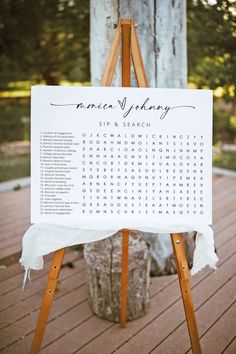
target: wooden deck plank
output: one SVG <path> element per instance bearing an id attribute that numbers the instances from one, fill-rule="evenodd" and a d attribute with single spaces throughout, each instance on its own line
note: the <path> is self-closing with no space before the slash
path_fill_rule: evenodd
<path id="1" fill-rule="evenodd" d="M 227 308 L 231 306 L 234 301 L 234 297 L 232 296 L 236 290 L 236 272 L 230 277 L 226 270 L 224 270 L 223 274 L 218 274 L 218 277 L 223 277 L 227 276 L 224 282 L 218 290 L 214 294 L 214 295 L 207 298 L 206 290 L 206 284 L 202 283 L 200 288 L 199 286 L 194 293 L 193 291 L 195 306 L 197 310 L 196 313 L 198 325 L 199 333 L 200 337 L 202 338 L 208 329 L 220 318 Z M 175 348 L 179 348 L 176 353 L 184 353 L 190 349 L 190 345 L 188 339 L 188 334 L 186 330 L 186 324 L 184 321 L 180 326 L 165 339 L 161 344 L 156 346 L 152 353 L 168 353 L 175 352 Z M 197 306 L 199 302 L 199 291 L 203 292 L 202 297 L 205 298 L 201 305 Z M 212 287 L 212 282 L 209 282 L 207 285 Z"/>
<path id="2" fill-rule="evenodd" d="M 106 329 L 106 335 L 108 332 L 108 336 L 104 336 L 107 338 L 112 338 L 112 341 L 108 341 L 112 344 L 115 339 L 114 336 L 114 332 L 121 334 L 126 338 L 130 336 L 130 332 L 134 326 L 139 326 L 143 327 L 144 323 L 152 318 L 154 314 L 153 311 L 149 311 L 146 316 L 136 321 L 128 323 L 127 328 L 123 330 L 119 328 L 119 325 L 103 320 L 103 324 L 102 328 L 99 326 L 93 326 L 94 318 L 90 319 L 78 327 L 66 334 L 71 346 L 71 339 L 76 338 L 81 338 L 81 341 L 73 341 L 73 347 L 72 345 L 67 353 L 72 353 L 82 346 L 82 350 L 85 354 L 85 345 L 98 336 L 101 336 Z M 161 307 L 163 309 L 172 301 L 172 297 L 170 293 L 167 289 L 173 288 L 173 286 L 177 288 L 176 281 L 167 288 L 163 292 L 159 292 L 154 298 L 155 306 L 159 305 L 159 312 Z M 44 353 L 54 353 L 58 352 L 58 349 L 66 339 L 62 337 L 51 345 L 41 352 Z M 99 349 L 96 342 L 94 347 L 93 345 L 92 348 L 93 352 L 96 347 L 99 353 Z M 103 345 L 102 352 L 104 353 L 106 352 L 104 347 L 107 343 L 103 341 Z M 110 333 L 109 329 L 112 329 L 112 337 L 110 337 Z M 160 297 L 162 300 L 160 304 Z M 86 336 L 83 335 L 87 332 Z M 105 338 L 102 336 L 103 340 Z"/>
<path id="3" fill-rule="evenodd" d="M 106 335 L 108 334 L 105 334 L 103 340 L 100 342 L 103 343 L 102 346 L 104 351 L 104 346 L 103 348 L 104 344 L 105 340 L 104 340 Z M 114 333 L 111 334 L 110 332 L 108 335 L 109 338 L 110 336 L 110 334 L 113 339 L 112 343 L 113 341 L 114 343 Z M 94 346 L 95 347 L 97 347 L 97 343 L 98 345 L 97 341 Z M 127 336 L 125 336 L 126 341 L 127 340 Z M 231 244 L 229 248 L 230 250 L 231 246 Z M 85 349 L 86 348 L 82 349 L 85 350 Z"/>
<path id="4" fill-rule="evenodd" d="M 2 235 L 6 236 L 2 238 L 4 238 L 14 230 L 15 230 L 16 227 L 19 227 L 27 223 L 29 223 L 30 217 L 29 219 L 30 214 L 30 210 L 28 209 L 23 208 L 23 205 L 19 205 L 17 206 L 20 210 L 21 208 L 21 211 L 13 213 L 7 213 L 9 217 L 9 218 L 4 217 L 3 213 L 2 215 L 1 213 L 1 221 L 0 228 Z M 14 219 L 14 223 L 12 222 Z"/>
<path id="5" fill-rule="evenodd" d="M 215 187 L 213 187 L 213 192 L 212 196 L 213 200 L 213 207 L 216 207 L 221 205 L 221 203 L 227 203 L 227 201 L 228 199 L 235 190 L 235 183 L 234 179 L 229 186 L 225 185 L 227 186 L 224 185 L 220 191 L 215 189 Z"/>
<path id="6" fill-rule="evenodd" d="M 205 335 L 201 341 L 202 349 L 204 354 L 212 354 L 212 348 L 214 348 L 214 354 L 221 354 L 228 343 L 235 337 L 236 321 L 236 299 L 231 307 L 230 306 L 224 314 L 209 330 Z"/>
<path id="7" fill-rule="evenodd" d="M 232 210 L 232 211 L 228 213 L 223 217 L 221 217 L 216 220 L 215 221 L 213 225 L 213 229 L 217 238 L 217 233 L 219 234 L 224 231 L 225 228 L 229 225 L 235 222 L 235 210 Z"/>
<path id="8" fill-rule="evenodd" d="M 14 254 L 18 252 L 22 247 L 22 244 L 20 240 L 19 242 L 15 243 L 11 246 L 8 247 L 1 252 L 0 251 L 0 256 L 1 260 L 3 258 L 9 257 L 12 254 Z"/>
<path id="9" fill-rule="evenodd" d="M 4 271 L 0 272 L 0 274 L 8 273 L 8 276 L 0 278 L 0 295 L 10 292 L 19 288 L 19 284 L 21 284 L 23 279 L 24 272 L 22 267 L 18 263 L 9 267 Z M 65 256 L 63 261 L 62 268 L 64 267 L 67 262 L 72 262 L 74 267 L 84 266 L 82 265 L 77 264 L 78 261 L 82 259 L 82 252 L 72 251 L 68 248 L 66 252 L 65 251 Z M 47 272 L 50 266 L 51 260 L 51 255 L 44 258 L 44 271 L 32 271 L 31 278 L 31 283 L 35 282 L 38 279 L 43 276 L 47 276 Z M 25 290 L 27 290 L 27 284 Z"/>
<path id="10" fill-rule="evenodd" d="M 65 325 L 67 316 L 68 318 L 68 319 L 67 322 L 68 330 L 69 330 L 71 325 L 73 327 L 77 324 L 73 322 L 66 312 L 63 316 L 62 321 Z M 19 326 L 22 327 L 22 324 L 24 328 L 25 326 L 25 322 L 29 320 L 29 318 L 24 318 L 23 320 L 18 322 Z M 51 333 L 50 332 L 51 325 L 50 322 L 47 328 L 47 333 Z M 11 331 L 14 333 L 16 329 L 15 330 L 14 323 L 11 330 L 10 328 L 10 332 Z M 52 313 L 50 317 L 55 317 L 54 311 L 52 311 Z M 61 330 L 61 326 L 57 324 L 56 326 L 59 330 Z M 58 312 L 59 309 L 57 305 L 55 305 L 55 308 Z M 23 333 L 18 333 L 18 337 L 20 338 L 20 335 Z M 62 310 L 65 312 L 67 308 L 66 307 Z M 85 296 L 84 300 L 86 300 L 86 293 L 85 291 Z M 77 321 L 80 321 L 79 315 Z M 62 326 L 62 334 L 64 330 L 64 329 Z M 55 327 L 54 323 L 52 328 L 54 328 Z M 168 282 L 170 282 L 170 279 L 168 279 Z M 55 304 L 56 304 L 57 300 L 56 298 Z M 50 337 L 52 341 L 52 336 L 50 336 Z M 88 315 L 91 316 L 91 313 Z M 84 288 L 85 290 L 85 285 Z M 9 329 L 7 330 L 9 331 Z M 45 338 L 47 338 L 46 336 Z M 54 330 L 53 331 L 54 333 Z"/>
<path id="11" fill-rule="evenodd" d="M 22 237 L 21 237 L 25 232 L 27 229 L 29 224 L 26 225 L 26 223 L 14 230 L 10 233 L 3 239 L 1 240 L 0 244 L 2 249 L 3 249 L 9 246 L 9 245 L 19 243 L 19 241 L 22 242 Z"/>
<path id="12" fill-rule="evenodd" d="M 33 279 L 31 282 L 25 289 L 24 291 L 21 290 L 22 280 L 19 283 L 18 287 L 2 296 L 1 299 L 0 309 L 1 311 L 11 307 L 17 302 L 24 301 L 32 296 L 36 294 L 43 293 L 47 280 L 46 268 L 43 274 L 39 274 L 35 281 Z M 80 277 L 80 273 L 85 274 L 82 272 L 83 268 L 83 263 L 79 259 L 78 264 L 80 265 L 73 270 L 67 268 L 63 268 L 60 275 L 60 279 L 59 283 L 60 291 L 62 291 L 62 285 L 75 275 Z"/>
<path id="13" fill-rule="evenodd" d="M 224 350 L 223 352 L 222 350 L 222 354 L 235 354 L 236 352 L 236 336 L 234 336 L 232 341 L 230 343 Z"/>
<path id="14" fill-rule="evenodd" d="M 20 322 L 19 325 L 21 326 Z M 168 281 L 170 281 L 169 278 Z M 47 329 L 48 331 L 48 328 Z"/>
<path id="15" fill-rule="evenodd" d="M 27 215 L 23 218 L 21 218 L 17 221 L 18 220 L 14 220 L 14 223 L 10 222 L 9 222 L 3 226 L 0 227 L 1 237 L 1 242 L 6 240 L 17 235 L 20 239 L 23 234 L 24 231 L 26 230 L 30 223 L 29 220 L 29 215 Z M 12 220 L 14 219 L 13 217 Z M 22 235 L 21 233 L 22 231 Z"/>
<path id="16" fill-rule="evenodd" d="M 24 302 L 18 303 L 10 308 L 6 309 L 1 315 L 1 328 L 9 327 L 9 325 L 13 325 L 17 320 L 20 326 L 22 322 L 27 324 L 28 318 L 33 312 L 37 312 L 41 305 L 42 299 L 42 294 L 36 293 Z M 56 309 L 51 312 L 49 319 L 54 318 L 61 314 L 62 312 L 66 312 L 71 303 L 71 300 L 68 305 L 63 308 L 59 306 L 62 300 L 71 298 L 71 293 L 73 292 L 74 296 L 77 292 L 81 292 L 77 295 L 85 294 L 83 300 L 86 300 L 86 288 L 84 278 L 84 274 L 83 273 L 79 274 L 76 274 L 65 281 L 60 285 L 60 289 L 55 299 Z M 75 282 L 75 281 L 79 282 L 77 286 L 71 284 Z M 6 331 L 13 331 L 14 327 L 10 328 Z M 31 332 L 27 332 L 26 334 Z"/>
<path id="17" fill-rule="evenodd" d="M 20 251 L 22 246 L 22 236 L 30 224 L 30 220 L 29 216 L 30 210 L 30 205 L 29 201 L 30 193 L 29 188 L 25 188 L 18 191 L 0 193 L 0 260 Z"/>
<path id="18" fill-rule="evenodd" d="M 34 311 L 38 310 L 41 304 L 42 296 L 44 287 L 38 288 L 38 277 L 32 281 L 34 289 L 30 294 L 26 290 L 26 295 L 20 300 L 10 305 L 7 303 L 5 308 L 0 312 L 0 328 L 3 328 L 26 316 Z M 83 263 L 80 259 L 80 261 L 74 262 L 75 268 L 72 273 L 72 270 L 68 268 L 62 269 L 58 289 L 55 296 L 56 299 L 61 297 L 75 288 L 84 283 L 84 271 Z M 47 278 L 47 270 L 45 269 L 43 277 L 41 274 L 41 279 L 43 279 L 44 284 L 46 284 Z M 9 291 L 7 295 L 11 296 Z M 76 279 L 76 287 L 74 283 Z"/>
<path id="19" fill-rule="evenodd" d="M 213 222 L 214 222 L 219 218 L 221 218 L 229 211 L 235 210 L 236 206 L 235 193 L 236 195 L 236 189 L 231 192 L 230 196 L 227 197 L 227 203 L 221 202 L 219 202 L 217 210 L 215 207 L 213 210 Z"/>
<path id="20" fill-rule="evenodd" d="M 215 190 L 217 189 L 213 188 L 212 200 L 213 198 L 213 210 L 215 211 L 216 209 L 221 210 L 222 210 L 222 205 L 226 205 L 229 207 L 231 206 L 230 199 L 235 201 L 235 197 L 234 197 L 236 189 L 236 183 L 233 178 L 232 180 L 233 180 L 228 188 L 227 185 L 222 187 L 222 190 Z"/>
<path id="21" fill-rule="evenodd" d="M 73 316 L 75 309 L 80 308 L 79 304 L 82 302 L 86 302 L 86 289 L 84 279 L 84 275 L 82 272 L 81 276 L 82 280 L 75 276 L 74 275 L 73 279 L 66 277 L 66 278 L 61 286 L 60 291 L 58 291 L 56 300 L 54 301 L 52 313 L 50 317 L 54 316 L 58 317 L 59 325 L 60 326 L 56 327 L 58 331 L 65 330 L 65 328 L 59 320 L 61 315 L 64 314 L 64 317 L 69 316 Z M 34 307 L 36 301 L 37 310 L 31 312 L 27 311 L 23 318 L 21 318 L 10 325 L 1 330 L 0 335 L 3 339 L 0 344 L 0 349 L 9 346 L 20 339 L 23 335 L 25 336 L 32 333 L 35 327 L 36 320 L 38 315 L 38 310 L 40 306 L 42 300 L 42 296 L 41 291 L 38 297 L 34 297 L 30 299 L 32 304 L 32 299 Z M 78 279 L 78 283 L 74 299 L 76 303 L 74 306 L 71 306 L 70 302 L 67 302 L 66 298 L 71 299 L 71 293 L 76 287 L 74 282 Z M 55 329 L 55 325 L 53 323 L 52 328 Z M 61 305 L 62 301 L 65 306 Z"/>
<path id="22" fill-rule="evenodd" d="M 213 185 L 213 190 L 215 190 L 219 193 L 222 192 L 223 189 L 226 185 L 228 188 L 229 184 L 234 184 L 234 178 L 230 177 L 221 177 L 216 179 L 215 180 L 213 175 L 213 177 L 213 182 L 212 187 Z"/>
<path id="23" fill-rule="evenodd" d="M 105 354 L 106 353 L 110 353 L 114 351 L 118 353 L 149 353 L 157 343 L 167 336 L 178 326 L 183 322 L 185 318 L 181 301 L 177 281 L 175 289 L 167 289 L 167 294 L 163 292 L 164 299 L 160 299 L 161 306 L 166 303 L 165 297 L 171 293 L 174 300 L 173 304 L 166 306 L 165 311 L 156 304 L 156 306 L 151 303 L 151 314 L 153 318 L 149 318 L 145 326 L 143 322 L 148 319 L 147 315 L 142 319 L 137 321 L 136 325 L 132 323 L 132 328 L 130 322 L 128 330 L 117 332 L 114 325 L 109 331 L 104 333 L 96 338 L 95 341 L 91 341 L 87 346 L 82 348 L 81 353 L 86 354 L 91 353 L 96 348 Z M 211 272 L 212 273 L 201 282 L 200 281 L 198 286 L 193 288 L 193 295 L 199 287 L 198 294 L 204 293 L 202 297 L 197 298 L 197 302 L 204 302 L 207 295 L 207 289 L 210 294 L 221 287 L 224 278 L 219 276 L 222 274 L 226 274 L 229 269 L 234 275 L 234 269 L 231 269 L 231 259 L 220 267 L 217 273 Z M 217 283 L 215 276 L 219 271 L 218 281 Z M 106 341 L 106 338 L 112 338 L 112 341 Z M 187 343 L 191 346 L 187 335 Z M 235 256 L 236 250 L 235 250 L 233 258 L 234 260 Z M 229 244 L 230 248 L 233 246 Z M 174 296 L 173 295 L 173 291 L 175 291 Z M 155 307 L 158 310 L 154 310 Z"/>
<path id="24" fill-rule="evenodd" d="M 70 354 L 79 353 L 84 354 L 88 353 L 107 354 L 112 352 L 146 354 L 150 352 L 162 354 L 178 354 L 186 352 L 190 347 L 178 285 L 176 276 L 154 278 L 150 289 L 151 297 L 151 309 L 146 316 L 138 320 L 129 322 L 126 329 L 121 330 L 118 325 L 98 318 L 92 314 L 88 307 L 87 300 L 84 271 L 81 272 L 83 261 L 78 260 L 74 269 L 64 268 L 61 273 L 59 291 L 57 292 L 43 344 L 42 354 L 62 353 Z M 216 344 L 221 339 L 223 343 L 217 346 L 222 353 L 235 353 L 236 339 L 234 338 L 236 330 L 235 322 L 231 322 L 235 309 L 235 283 L 236 227 L 236 179 L 220 177 L 213 182 L 213 198 L 214 226 L 216 243 L 220 259 L 219 268 L 217 272 L 205 270 L 192 278 L 193 295 L 204 349 L 209 342 L 212 354 L 213 343 L 207 337 L 214 336 Z M 0 333 L 4 343 L 1 353 L 5 354 L 18 353 L 26 354 L 29 350 L 33 332 L 46 281 L 50 257 L 46 257 L 46 268 L 40 272 L 34 272 L 32 284 L 27 287 L 23 297 L 20 288 L 23 274 L 15 264 L 0 272 L 0 290 L 1 298 L 0 327 L 4 327 Z M 0 217 L 0 245 L 6 254 L 19 249 L 22 229 L 29 217 L 16 212 L 18 208 L 22 206 L 22 210 L 29 200 L 29 189 L 16 192 L 11 192 L 8 200 L 6 192 L 3 199 L 0 194 L 0 216 L 2 210 L 6 216 L 4 220 Z M 228 337 L 224 332 L 229 328 L 221 329 L 225 323 L 225 316 L 232 327 Z M 8 210 L 8 217 L 2 203 L 4 199 Z M 25 207 L 23 214 L 29 213 L 29 208 Z M 145 336 L 149 335 L 149 344 Z M 79 263 L 81 268 L 77 274 Z"/>
<path id="25" fill-rule="evenodd" d="M 0 194 L 1 206 L 3 202 L 4 204 L 4 205 L 8 206 L 8 205 L 13 203 L 17 200 L 28 199 L 30 198 L 30 193 L 29 188 L 22 188 L 22 189 L 5 192 L 3 192 Z"/>
<path id="26" fill-rule="evenodd" d="M 100 338 L 98 335 L 101 335 L 97 332 L 95 333 L 91 333 L 92 336 L 96 337 L 96 343 L 92 343 L 90 350 L 92 351 L 88 350 L 88 352 L 92 352 L 97 348 L 99 353 L 99 347 L 102 353 L 109 353 L 115 348 L 108 348 L 108 351 L 105 350 L 106 342 L 106 338 L 113 338 L 111 339 L 113 340 L 108 342 L 114 344 L 117 325 L 113 325 L 112 327 L 108 326 L 109 331 L 104 333 L 101 338 L 101 343 L 101 347 L 98 346 L 98 342 L 97 342 Z M 143 328 L 144 324 L 148 319 L 148 314 L 143 318 L 128 324 L 128 326 L 124 331 L 120 330 L 118 333 L 122 336 L 122 333 L 126 341 L 129 336 L 133 336 L 133 333 L 128 332 L 132 329 L 129 327 L 134 326 L 134 322 L 136 322 L 136 325 L 140 325 L 141 330 Z M 50 348 L 50 353 L 55 353 L 59 350 L 58 349 L 65 339 L 65 338 L 62 337 L 59 341 L 54 342 L 52 346 L 48 347 Z M 75 328 L 70 335 L 76 337 L 79 329 Z M 87 353 L 87 347 L 83 347 L 81 353 Z M 119 344 L 121 342 L 121 338 L 119 337 L 118 336 L 118 340 Z M 176 281 L 176 289 L 178 292 L 178 285 Z M 168 291 L 167 297 L 170 293 L 174 294 L 170 291 Z M 166 297 L 166 294 L 164 294 L 164 297 Z M 142 324 L 141 321 L 145 321 Z M 161 303 L 163 306 L 163 301 Z M 149 314 L 152 315 L 153 317 L 153 314 Z M 81 330 L 83 331 L 82 327 Z M 155 315 L 155 310 L 154 313 Z M 45 353 L 47 352 L 46 350 Z M 72 352 L 67 352 L 70 353 Z"/>
<path id="27" fill-rule="evenodd" d="M 71 321 L 77 325 L 79 325 L 82 321 L 94 315 L 90 311 L 86 299 L 86 289 L 84 285 L 79 291 L 74 292 L 73 297 L 71 294 L 67 294 L 66 297 L 69 301 L 72 297 L 74 302 L 72 305 L 63 298 L 60 299 L 53 304 L 53 310 L 55 306 L 59 306 L 57 310 L 55 310 L 60 312 L 60 306 L 64 305 L 64 307 L 61 314 L 57 317 L 57 321 L 50 321 L 47 326 L 47 329 L 44 340 L 45 342 L 52 341 L 60 337 L 61 333 L 67 331 L 67 324 Z M 23 336 L 27 336 L 32 334 L 38 314 L 38 311 L 36 311 L 31 314 L 23 319 L 15 323 L 11 326 L 2 331 L 3 341 L 2 339 L 1 348 L 2 348 L 11 346 Z M 28 347 L 23 350 L 27 351 Z M 14 346 L 15 350 L 17 348 Z M 3 335 L 6 333 L 6 336 Z"/>
<path id="28" fill-rule="evenodd" d="M 15 263 L 10 266 L 1 268 L 0 271 L 0 282 L 4 281 L 20 273 L 22 274 L 22 269 L 21 265 L 17 262 L 18 263 Z M 1 283 L 0 286 L 1 288 Z"/>
<path id="29" fill-rule="evenodd" d="M 225 206 L 229 208 L 231 207 L 231 203 L 235 204 L 235 200 L 234 195 L 236 191 L 236 188 L 232 186 L 229 191 L 224 189 L 223 189 L 222 193 L 213 193 L 212 200 L 213 198 L 213 203 L 212 208 L 213 206 L 213 212 L 222 211 L 222 206 Z"/>
<path id="30" fill-rule="evenodd" d="M 52 346 L 44 348 L 41 352 L 43 354 L 51 354 L 58 353 L 63 342 L 63 345 L 67 354 L 72 353 L 79 347 L 81 347 L 89 341 L 91 337 L 91 333 L 96 333 L 99 326 L 101 332 L 113 325 L 109 322 L 94 316 L 92 321 L 89 319 L 83 323 L 83 326 L 77 327 L 74 331 L 68 332 L 66 334 L 61 340 L 61 338 L 55 343 L 56 345 L 52 347 Z M 96 353 L 100 353 L 99 352 L 96 348 Z"/>
<path id="31" fill-rule="evenodd" d="M 217 188 L 213 183 L 213 189 L 212 187 L 213 195 L 212 193 L 213 201 L 217 202 L 215 204 L 215 206 L 216 206 L 218 202 L 225 202 L 222 197 L 224 196 L 226 200 L 235 189 L 235 185 L 236 183 L 234 178 L 229 179 L 231 180 L 225 181 L 224 179 L 224 185 L 223 183 L 221 189 Z"/>

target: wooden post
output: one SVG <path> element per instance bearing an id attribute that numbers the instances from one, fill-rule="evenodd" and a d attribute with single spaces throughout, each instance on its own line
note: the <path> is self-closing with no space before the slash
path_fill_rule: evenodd
<path id="1" fill-rule="evenodd" d="M 193 352 L 195 354 L 201 354 L 201 350 L 199 336 L 193 305 L 189 278 L 190 280 L 190 274 L 186 257 L 183 236 L 181 233 L 172 233 L 171 237 L 175 260 L 177 268 L 178 275 L 181 292 L 187 322 L 189 334 Z"/>
<path id="2" fill-rule="evenodd" d="M 54 296 L 61 267 L 62 262 L 64 257 L 65 250 L 64 248 L 58 250 L 54 252 L 49 272 L 48 278 L 48 282 L 47 287 L 45 291 L 43 301 L 41 306 L 37 324 L 35 331 L 31 348 L 30 354 L 37 354 L 39 353 L 47 322 Z"/>

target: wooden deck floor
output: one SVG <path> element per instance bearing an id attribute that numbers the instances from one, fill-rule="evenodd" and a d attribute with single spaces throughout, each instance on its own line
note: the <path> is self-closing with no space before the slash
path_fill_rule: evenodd
<path id="1" fill-rule="evenodd" d="M 156 353 L 161 354 L 174 354 L 191 353 L 191 351 L 177 277 L 172 276 L 153 278 L 150 289 L 151 299 L 151 309 L 143 318 L 128 323 L 126 329 L 120 329 L 118 325 L 101 319 L 91 313 L 87 301 L 83 259 L 81 253 L 69 249 L 65 257 L 64 266 L 61 272 L 59 286 L 54 302 L 42 347 L 41 354 L 73 354 L 77 353 L 86 354 L 104 354 L 108 353 L 125 354 L 135 353 L 140 354 Z M 191 279 L 192 291 L 200 335 L 203 354 L 215 354 L 219 353 L 236 354 L 236 179 L 222 177 L 214 180 L 214 227 L 217 250 L 220 260 L 217 271 L 205 270 Z M 29 350 L 44 289 L 46 285 L 50 256 L 45 258 L 45 267 L 43 271 L 33 272 L 31 284 L 22 293 L 21 286 L 23 273 L 18 263 L 22 234 L 29 224 L 29 189 L 25 189 L 18 191 L 0 194 L 0 310 L 0 354 L 27 354 Z M 74 269 L 66 266 L 67 261 L 73 261 Z"/>

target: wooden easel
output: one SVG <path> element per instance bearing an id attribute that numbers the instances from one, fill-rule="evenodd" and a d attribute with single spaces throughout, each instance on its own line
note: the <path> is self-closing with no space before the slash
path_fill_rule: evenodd
<path id="1" fill-rule="evenodd" d="M 120 19 L 118 23 L 114 39 L 107 64 L 101 84 L 103 86 L 111 86 L 113 77 L 116 67 L 120 50 L 120 43 L 122 43 L 122 87 L 131 87 L 131 57 L 132 59 L 137 81 L 139 87 L 148 87 L 147 81 L 136 31 L 133 19 Z M 193 306 L 189 279 L 191 279 L 186 257 L 184 243 L 182 234 L 178 233 L 172 233 L 171 237 L 182 297 L 192 348 L 193 354 L 201 354 L 201 350 L 198 332 Z M 33 340 L 30 354 L 37 354 L 39 353 L 49 314 L 55 292 L 59 274 L 65 251 L 65 249 L 61 249 L 54 252 L 48 276 L 48 282 L 41 307 Z M 128 283 L 128 247 L 130 230 L 124 229 L 122 232 L 122 262 L 121 285 L 121 301 L 120 324 L 121 328 L 126 328 L 127 293 Z"/>

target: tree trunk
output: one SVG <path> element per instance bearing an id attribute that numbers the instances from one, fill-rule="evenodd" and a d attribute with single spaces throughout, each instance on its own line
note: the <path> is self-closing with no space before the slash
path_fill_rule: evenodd
<path id="1" fill-rule="evenodd" d="M 161 87 L 184 88 L 187 84 L 187 59 L 186 36 L 186 0 L 160 0 L 152 1 L 140 0 L 134 1 L 124 0 L 120 1 L 116 0 L 91 0 L 90 13 L 90 42 L 91 64 L 91 75 L 92 85 L 99 87 L 114 36 L 113 25 L 118 22 L 118 18 L 133 18 L 137 25 L 138 34 L 144 65 L 148 79 L 149 87 Z"/>
<path id="2" fill-rule="evenodd" d="M 86 263 L 88 286 L 88 297 L 90 306 L 93 312 L 103 318 L 116 322 L 120 322 L 120 300 L 121 278 L 121 260 L 122 254 L 121 245 L 122 233 L 117 233 L 116 235 L 107 239 L 100 241 L 86 244 L 84 248 L 84 255 Z M 151 258 L 149 250 L 147 245 L 137 233 L 132 232 L 129 242 L 128 285 L 127 308 L 127 320 L 132 320 L 143 316 L 149 308 L 149 295 L 148 291 L 149 285 L 149 278 Z"/>
<path id="3" fill-rule="evenodd" d="M 120 1 L 116 0 L 90 0 L 91 8 L 90 14 L 91 28 L 90 42 L 91 62 L 91 77 L 92 85 L 99 87 L 115 32 L 112 27 L 117 23 L 119 18 L 133 18 L 137 25 L 138 34 L 144 65 L 148 79 L 149 87 L 163 87 L 182 88 L 186 87 L 187 81 L 187 61 L 186 38 L 186 0 L 162 0 L 150 1 L 142 0 L 134 1 L 124 0 Z M 169 234 L 141 234 L 149 246 L 152 254 L 152 275 L 172 274 L 176 270 L 173 262 L 171 241 Z M 121 86 L 120 74 L 119 72 L 115 80 L 115 85 Z M 96 277 L 89 276 L 90 281 L 96 282 Z M 94 248 L 92 252 L 100 256 Z M 107 289 L 112 286 L 107 283 Z M 112 252 L 116 255 L 116 250 Z M 92 302 L 97 300 L 90 299 Z"/>

